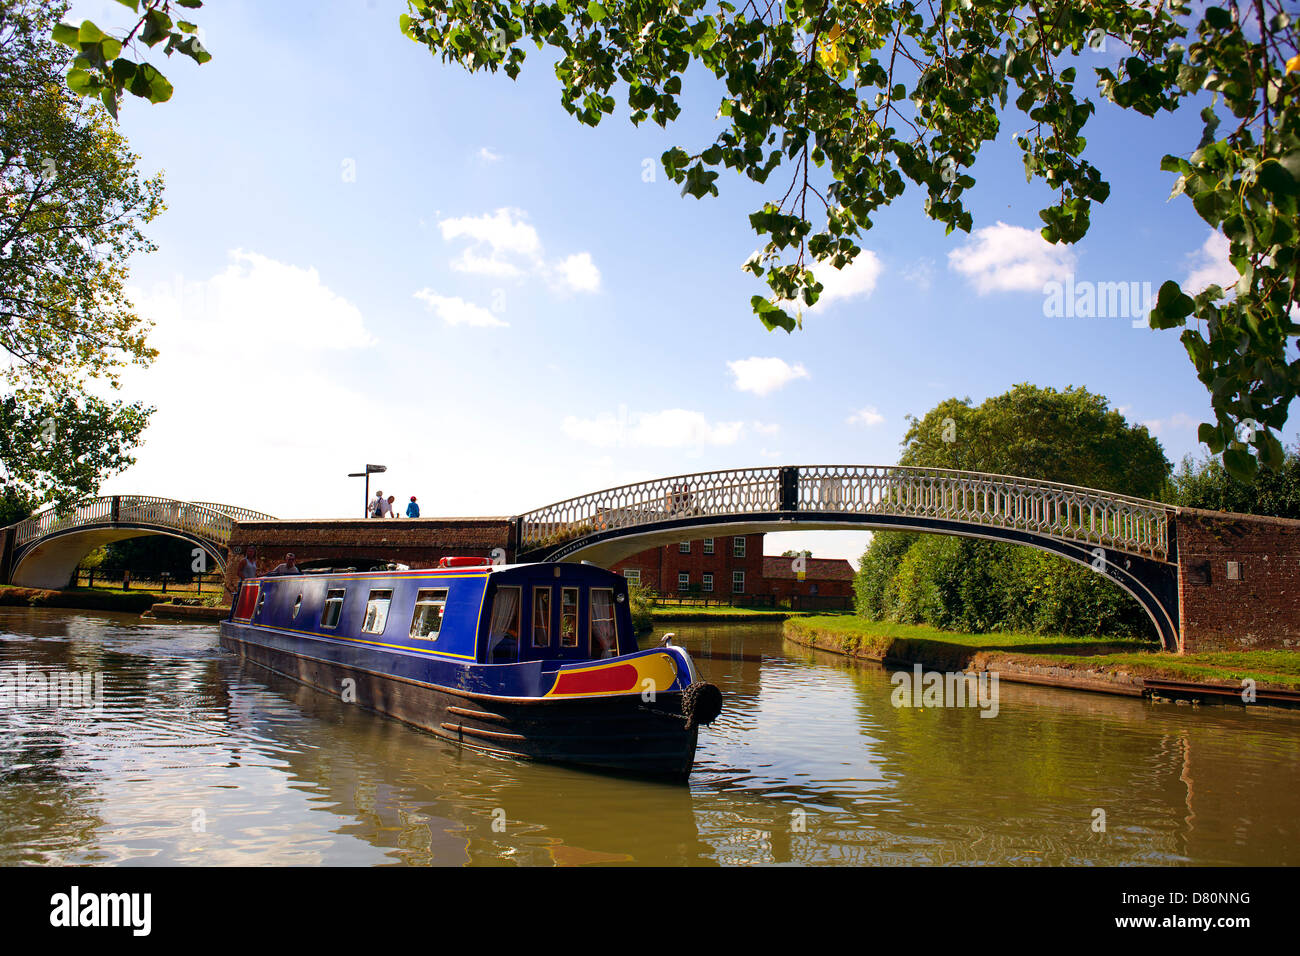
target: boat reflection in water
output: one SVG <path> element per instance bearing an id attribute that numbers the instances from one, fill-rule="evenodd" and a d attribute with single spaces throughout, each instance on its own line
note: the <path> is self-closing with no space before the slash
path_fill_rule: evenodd
<path id="1" fill-rule="evenodd" d="M 226 718 L 235 739 L 262 741 L 245 755 L 251 765 L 263 764 L 272 756 L 290 791 L 304 796 L 313 809 L 336 816 L 327 836 L 315 824 L 315 842 L 323 842 L 320 862 L 413 865 L 512 865 L 563 866 L 605 864 L 697 865 L 714 857 L 711 848 L 700 839 L 692 788 L 623 775 L 582 773 L 560 766 L 499 759 L 437 740 L 395 722 L 380 720 L 340 700 L 278 675 L 260 672 L 231 703 Z M 287 800 L 286 806 L 301 806 L 301 800 Z"/>
<path id="2" fill-rule="evenodd" d="M 268 669 L 475 750 L 497 755 L 580 765 L 597 769 L 685 779 L 694 762 L 699 726 L 713 721 L 721 711 L 721 694 L 715 686 L 699 680 L 689 653 L 670 642 L 647 650 L 637 649 L 623 577 L 589 564 L 552 563 L 492 566 L 483 558 L 444 558 L 437 569 L 356 573 L 312 573 L 247 579 L 242 584 L 229 618 L 220 625 L 222 647 Z"/>

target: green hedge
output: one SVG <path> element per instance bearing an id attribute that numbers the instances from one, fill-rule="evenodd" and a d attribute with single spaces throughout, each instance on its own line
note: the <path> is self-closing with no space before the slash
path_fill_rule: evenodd
<path id="1" fill-rule="evenodd" d="M 855 579 L 856 610 L 866 619 L 936 626 L 941 629 L 977 633 L 1001 630 L 1079 636 L 1097 635 L 1147 637 L 1153 629 L 1149 618 L 1133 598 L 1091 568 L 1026 547 L 947 536 L 877 532 Z"/>

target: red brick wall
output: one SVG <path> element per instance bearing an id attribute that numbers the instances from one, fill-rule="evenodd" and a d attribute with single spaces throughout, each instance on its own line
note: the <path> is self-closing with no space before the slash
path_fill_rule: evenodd
<path id="1" fill-rule="evenodd" d="M 793 595 L 827 597 L 850 597 L 853 593 L 852 582 L 834 579 L 825 579 L 813 580 L 805 577 L 805 580 L 789 579 L 770 580 L 765 583 L 765 593 L 770 593 L 782 598 Z M 812 591 L 815 585 L 816 591 Z"/>
<path id="2" fill-rule="evenodd" d="M 1179 602 L 1183 652 L 1262 648 L 1300 648 L 1300 521 L 1178 508 L 1176 521 L 1179 568 Z M 1239 579 L 1228 579 L 1228 562 L 1238 562 Z"/>
<path id="3" fill-rule="evenodd" d="M 733 570 L 745 571 L 745 595 L 763 594 L 763 533 L 746 535 L 745 557 L 741 558 L 734 556 L 733 536 L 714 536 L 714 554 L 704 554 L 704 538 L 690 540 L 690 554 L 680 554 L 679 543 L 646 550 L 613 565 L 612 570 L 622 574 L 626 569 L 640 569 L 642 584 L 662 594 L 678 594 L 678 572 L 688 572 L 691 585 L 702 585 L 704 572 L 713 572 L 713 597 L 729 598 L 733 595 L 732 586 Z"/>
<path id="4" fill-rule="evenodd" d="M 822 559 L 805 557 L 803 567 L 805 577 L 800 581 L 795 558 L 787 556 L 766 558 L 764 572 L 764 592 L 774 595 L 778 601 L 794 596 L 802 596 L 822 598 L 847 598 L 853 595 L 853 570 L 849 562 L 839 559 Z"/>
<path id="5" fill-rule="evenodd" d="M 259 572 L 267 572 L 283 561 L 286 552 L 293 552 L 299 564 L 323 561 L 337 561 L 343 565 L 352 560 L 378 559 L 405 564 L 414 568 L 435 566 L 443 556 L 469 556 L 490 557 L 494 548 L 505 548 L 508 560 L 514 556 L 510 548 L 510 521 L 504 518 L 421 518 L 417 519 L 357 519 L 257 522 L 236 524 L 232 532 L 231 553 L 226 582 L 228 589 L 233 589 L 238 561 L 236 553 L 251 545 L 256 547 Z"/>

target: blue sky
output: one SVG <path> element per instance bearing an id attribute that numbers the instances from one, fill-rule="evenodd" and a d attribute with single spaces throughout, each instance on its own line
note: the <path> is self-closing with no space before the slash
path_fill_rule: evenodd
<path id="1" fill-rule="evenodd" d="M 216 0 L 198 12 L 212 61 L 201 67 L 179 56 L 163 67 L 177 89 L 169 104 L 125 103 L 121 125 L 146 170 L 165 170 L 168 211 L 147 229 L 159 251 L 135 261 L 131 284 L 139 310 L 154 320 L 158 363 L 125 379 L 124 394 L 159 406 L 135 466 L 104 489 L 227 502 L 287 517 L 359 514 L 360 482 L 344 477 L 368 461 L 390 466 L 380 485 L 403 501 L 417 494 L 426 515 L 510 514 L 618 483 L 706 469 L 780 464 L 896 462 L 906 419 L 953 395 L 980 401 L 1019 382 L 1091 388 L 1156 433 L 1172 461 L 1198 449 L 1194 434 L 1210 403 L 1174 333 L 1133 328 L 1131 318 L 1046 317 L 1044 283 L 1071 274 L 1075 283 L 1209 279 L 1227 260 L 1185 196 L 1166 203 L 1173 177 L 1157 169 L 1161 154 L 1191 151 L 1200 133 L 1196 116 L 1150 120 L 1103 106 L 1088 128 L 1089 153 L 1113 187 L 1086 240 L 1068 251 L 1035 238 L 1046 187 L 1026 184 L 1010 118 L 975 166 L 974 233 L 948 236 L 920 213 L 923 195 L 913 191 L 878 216 L 854 273 L 827 278 L 828 294 L 794 335 L 763 331 L 747 302 L 767 287 L 739 267 L 759 245 L 746 216 L 789 185 L 782 171 L 763 189 L 723 173 L 719 199 L 683 199 L 656 162 L 669 145 L 700 149 L 712 140 L 719 89 L 710 76 L 687 77 L 682 118 L 667 131 L 614 116 L 592 131 L 565 114 L 548 60 L 532 48 L 519 81 L 444 65 L 398 32 L 399 0 L 263 3 Z M 867 536 L 844 532 L 770 537 L 769 554 L 792 546 L 856 560 Z M 131 13 L 112 0 L 76 3 L 71 17 L 120 28 Z M 1090 52 L 1098 66 L 1117 57 Z"/>

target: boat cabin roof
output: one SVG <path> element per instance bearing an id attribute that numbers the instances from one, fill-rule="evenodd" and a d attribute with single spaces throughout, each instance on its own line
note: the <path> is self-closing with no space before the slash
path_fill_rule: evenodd
<path id="1" fill-rule="evenodd" d="M 589 563 L 541 562 L 504 565 L 471 565 L 391 571 L 310 571 L 289 575 L 271 575 L 245 580 L 231 619 L 315 638 L 478 663 L 568 662 L 614 656 L 637 650 L 631 622 L 626 581 L 622 576 Z"/>

